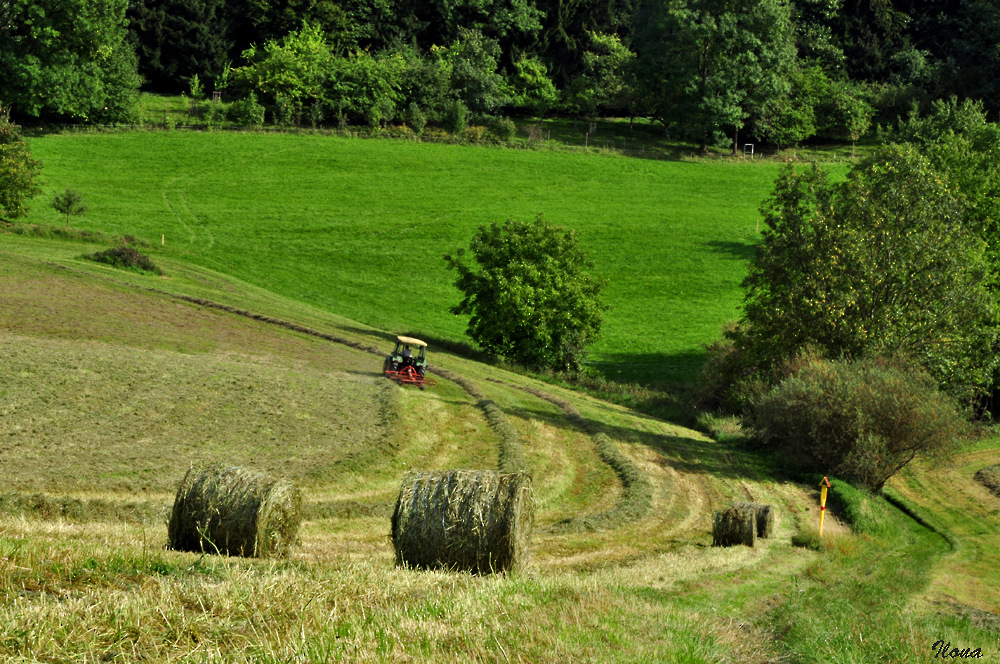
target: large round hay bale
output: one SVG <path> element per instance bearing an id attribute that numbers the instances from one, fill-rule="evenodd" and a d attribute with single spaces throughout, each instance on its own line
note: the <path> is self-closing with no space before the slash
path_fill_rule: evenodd
<path id="1" fill-rule="evenodd" d="M 301 497 L 298 489 L 289 482 L 238 467 L 218 464 L 207 466 L 192 466 L 185 475 L 177 491 L 168 529 L 169 549 L 252 557 L 285 557 L 296 539 L 301 516 Z"/>
<path id="2" fill-rule="evenodd" d="M 742 544 L 751 547 L 755 545 L 757 536 L 757 520 L 754 510 L 733 507 L 725 510 L 713 512 L 713 546 L 730 546 Z"/>
<path id="3" fill-rule="evenodd" d="M 771 505 L 754 502 L 735 502 L 734 507 L 740 509 L 748 509 L 753 510 L 756 516 L 756 527 L 758 537 L 765 538 L 772 538 L 776 525 L 775 511 Z"/>
<path id="4" fill-rule="evenodd" d="M 440 472 L 408 473 L 404 478 L 392 518 L 392 537 L 398 565 L 417 568 L 461 570 L 479 574 L 520 571 L 527 562 L 534 517 L 534 500 L 530 476 L 520 473 L 501 473 L 494 471 L 451 470 Z"/>

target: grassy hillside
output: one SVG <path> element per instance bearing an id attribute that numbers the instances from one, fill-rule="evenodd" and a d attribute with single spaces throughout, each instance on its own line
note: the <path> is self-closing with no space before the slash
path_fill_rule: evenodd
<path id="1" fill-rule="evenodd" d="M 687 381 L 702 357 L 701 344 L 716 337 L 723 322 L 736 317 L 741 299 L 739 285 L 756 239 L 757 207 L 771 187 L 780 165 L 773 162 L 659 161 L 604 155 L 449 146 L 406 142 L 355 140 L 319 135 L 142 132 L 107 134 L 58 134 L 32 138 L 31 149 L 44 163 L 45 194 L 37 198 L 28 222 L 61 223 L 47 203 L 53 192 L 72 186 L 84 194 L 90 209 L 85 217 L 72 220 L 74 227 L 140 237 L 157 245 L 155 251 L 230 274 L 279 294 L 384 329 L 463 341 L 465 322 L 447 311 L 459 299 L 441 255 L 466 245 L 478 225 L 508 218 L 532 219 L 537 215 L 577 230 L 602 275 L 608 277 L 607 301 L 611 306 L 602 338 L 593 348 L 593 362 L 613 379 L 652 382 Z"/>
<path id="2" fill-rule="evenodd" d="M 159 256 L 168 278 L 125 273 L 79 259 L 86 244 L 0 235 L 0 577 L 0 660 L 16 662 L 324 662 L 347 661 L 450 662 L 924 662 L 939 638 L 994 656 L 1000 651 L 1000 580 L 988 554 L 1000 545 L 999 501 L 970 483 L 975 467 L 1000 462 L 1000 441 L 983 442 L 952 466 L 918 466 L 893 487 L 916 520 L 891 505 L 837 484 L 834 516 L 854 518 L 854 533 L 833 517 L 819 551 L 792 547 L 791 536 L 816 524 L 816 493 L 775 474 L 762 459 L 694 432 L 514 374 L 435 351 L 431 361 L 452 376 L 426 392 L 402 388 L 380 377 L 381 358 L 363 347 L 387 348 L 389 335 L 167 254 Z M 401 476 L 410 468 L 497 468 L 506 435 L 485 415 L 469 385 L 498 406 L 534 476 L 538 512 L 530 565 L 523 575 L 496 578 L 395 569 L 388 518 Z M 252 561 L 167 551 L 165 517 L 187 464 L 215 459 L 281 474 L 301 485 L 305 502 L 301 540 L 288 561 Z M 711 511 L 747 497 L 775 504 L 779 519 L 778 536 L 753 548 L 710 548 Z M 600 452 L 602 435 L 647 489 L 636 494 Z M 267 317 L 255 319 L 206 305 L 208 300 Z M 630 516 L 618 509 L 631 493 L 639 506 Z"/>

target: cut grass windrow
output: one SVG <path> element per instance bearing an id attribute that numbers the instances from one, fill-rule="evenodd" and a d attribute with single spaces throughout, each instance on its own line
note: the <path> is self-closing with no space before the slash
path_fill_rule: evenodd
<path id="1" fill-rule="evenodd" d="M 600 430 L 600 425 L 583 417 L 573 404 L 546 392 L 527 386 L 516 387 L 553 404 L 560 408 L 568 420 L 579 429 L 590 435 L 599 456 L 603 462 L 612 468 L 622 484 L 621 497 L 613 509 L 604 512 L 568 519 L 553 526 L 558 531 L 583 530 L 593 532 L 613 529 L 627 523 L 641 519 L 649 513 L 652 505 L 653 487 L 645 473 L 629 457 L 622 453 L 613 440 Z"/>
<path id="2" fill-rule="evenodd" d="M 148 525 L 162 523 L 168 515 L 167 507 L 163 503 L 149 502 L 122 502 L 98 498 L 82 499 L 68 496 L 56 497 L 39 493 L 5 492 L 0 494 L 0 514 L 6 515 L 32 517 L 47 520 L 64 520 L 74 522 L 119 522 Z"/>
<path id="3" fill-rule="evenodd" d="M 394 434 L 394 428 L 393 423 L 399 412 L 399 392 L 390 381 L 380 381 L 376 394 L 376 399 L 379 409 L 378 413 L 380 434 L 376 443 L 356 452 L 347 455 L 337 460 L 335 466 L 356 472 L 360 472 L 368 468 L 378 461 L 390 459 L 400 447 L 400 442 Z"/>
<path id="4" fill-rule="evenodd" d="M 526 472 L 530 473 L 520 437 L 502 409 L 494 402 L 486 397 L 474 382 L 450 371 L 435 367 L 433 371 L 444 378 L 461 386 L 476 402 L 476 406 L 482 410 L 491 428 L 498 438 L 499 442 L 499 460 L 498 469 L 504 473 Z"/>

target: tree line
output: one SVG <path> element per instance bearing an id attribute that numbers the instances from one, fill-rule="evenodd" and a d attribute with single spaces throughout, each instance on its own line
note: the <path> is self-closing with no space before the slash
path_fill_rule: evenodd
<path id="1" fill-rule="evenodd" d="M 1000 383 L 1000 207 L 1000 125 L 988 121 L 982 103 L 952 99 L 933 102 L 924 114 L 913 113 L 879 135 L 880 145 L 854 164 L 844 180 L 833 182 L 819 166 L 786 166 L 762 208 L 762 236 L 755 257 L 749 262 L 742 315 L 709 350 L 701 381 L 700 405 L 707 410 L 737 414 L 751 437 L 767 449 L 780 452 L 789 464 L 847 479 L 876 490 L 916 456 L 944 454 L 957 448 L 964 430 L 963 418 L 992 420 Z"/>
<path id="2" fill-rule="evenodd" d="M 218 90 L 226 101 L 253 98 L 275 120 L 363 124 L 447 122 L 462 114 L 474 121 L 510 115 L 654 118 L 672 138 L 737 147 L 744 138 L 785 147 L 811 138 L 855 141 L 877 123 L 889 123 L 913 107 L 951 96 L 982 100 L 989 112 L 997 111 L 1000 55 L 993 46 L 1000 10 L 992 1 L 867 0 L 317 0 L 11 0 L 0 5 L 0 101 L 18 120 L 126 123 L 138 120 L 138 90 L 199 95 Z"/>

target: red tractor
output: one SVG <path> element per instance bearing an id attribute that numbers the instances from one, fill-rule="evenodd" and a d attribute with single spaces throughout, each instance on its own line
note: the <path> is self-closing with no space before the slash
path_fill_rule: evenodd
<path id="1" fill-rule="evenodd" d="M 418 339 L 404 336 L 398 336 L 394 350 L 386 357 L 383 368 L 385 376 L 396 381 L 401 385 L 416 385 L 422 390 L 426 386 L 436 386 L 436 380 L 424 377 L 427 368 L 426 355 L 426 343 Z"/>

